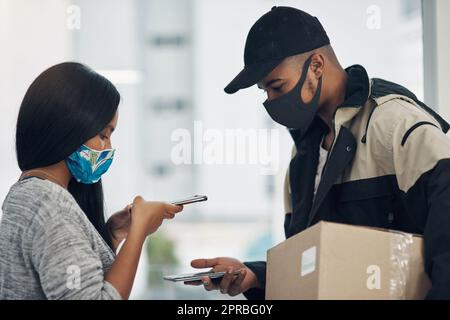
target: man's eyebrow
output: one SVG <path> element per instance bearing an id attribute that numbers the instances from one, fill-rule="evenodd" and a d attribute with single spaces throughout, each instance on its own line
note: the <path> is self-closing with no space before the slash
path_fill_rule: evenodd
<path id="1" fill-rule="evenodd" d="M 274 83 L 278 82 L 278 81 L 282 80 L 281 78 L 277 78 L 275 79 L 269 80 L 264 86 L 263 88 L 259 85 L 257 86 L 261 89 L 266 88 L 267 88 Z"/>

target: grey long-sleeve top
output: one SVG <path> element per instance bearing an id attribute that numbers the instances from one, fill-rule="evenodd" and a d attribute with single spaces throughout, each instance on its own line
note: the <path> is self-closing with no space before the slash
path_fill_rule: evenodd
<path id="1" fill-rule="evenodd" d="M 31 177 L 15 183 L 11 188 L 2 205 L 3 212 L 0 223 L 0 299 L 122 299 L 114 287 L 104 280 L 104 274 L 112 265 L 115 255 L 96 230 L 72 196 L 67 190 L 52 182 L 35 177 Z"/>

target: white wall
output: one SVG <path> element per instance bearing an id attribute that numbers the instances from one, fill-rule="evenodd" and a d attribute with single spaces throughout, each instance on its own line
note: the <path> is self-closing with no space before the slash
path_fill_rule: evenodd
<path id="1" fill-rule="evenodd" d="M 450 120 L 450 92 L 449 88 L 450 82 L 450 1 L 442 0 L 437 0 L 437 14 L 436 18 L 437 30 L 437 43 L 438 87 L 438 105 L 444 117 L 448 120 Z"/>
<path id="2" fill-rule="evenodd" d="M 69 1 L 63 0 L 42 0 L 38 1 L 28 0 L 0 0 L 0 68 L 1 72 L 0 83 L 0 144 L 2 152 L 0 159 L 1 176 L 0 181 L 0 196 L 3 200 L 11 185 L 18 179 L 20 172 L 17 165 L 15 154 L 15 126 L 21 101 L 29 85 L 43 70 L 55 64 L 72 58 L 72 32 L 66 28 L 66 11 Z"/>

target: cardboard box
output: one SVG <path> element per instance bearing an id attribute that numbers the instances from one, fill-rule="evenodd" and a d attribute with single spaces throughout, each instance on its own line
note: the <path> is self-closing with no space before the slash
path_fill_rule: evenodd
<path id="1" fill-rule="evenodd" d="M 359 300 L 372 299 L 423 299 L 430 288 L 430 282 L 424 271 L 423 252 L 423 239 L 419 236 L 381 229 L 339 224 L 327 222 L 321 222 L 292 237 L 269 250 L 267 256 L 266 299 L 355 299 Z"/>

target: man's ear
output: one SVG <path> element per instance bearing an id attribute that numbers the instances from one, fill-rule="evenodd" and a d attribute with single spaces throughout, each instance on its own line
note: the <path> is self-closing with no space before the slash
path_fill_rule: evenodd
<path id="1" fill-rule="evenodd" d="M 311 62 L 310 68 L 311 68 L 316 78 L 317 79 L 321 78 L 323 74 L 324 70 L 325 58 L 323 54 L 319 53 L 315 53 L 312 57 Z"/>

